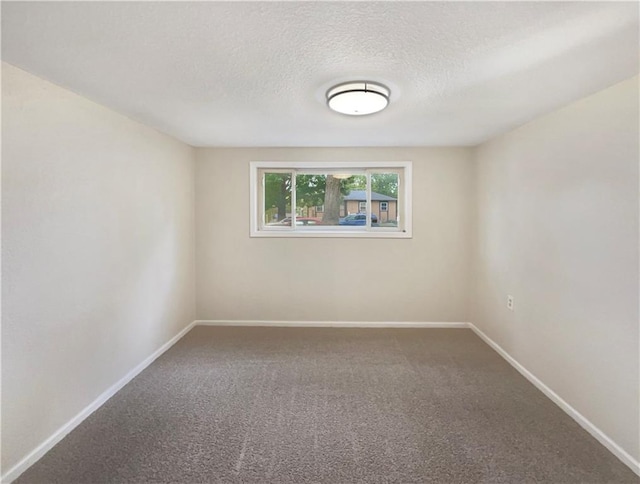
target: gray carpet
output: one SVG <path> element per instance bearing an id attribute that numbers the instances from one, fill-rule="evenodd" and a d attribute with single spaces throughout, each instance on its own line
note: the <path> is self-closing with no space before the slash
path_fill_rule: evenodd
<path id="1" fill-rule="evenodd" d="M 638 483 L 638 478 L 468 329 L 382 329 L 197 327 L 86 420 L 16 481 L 21 484 L 32 483 L 255 483 L 401 483 L 424 482 L 449 483 Z"/>

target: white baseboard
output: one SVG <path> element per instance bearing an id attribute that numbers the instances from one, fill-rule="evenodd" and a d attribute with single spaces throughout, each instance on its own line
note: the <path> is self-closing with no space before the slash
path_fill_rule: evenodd
<path id="1" fill-rule="evenodd" d="M 634 458 L 591 422 L 523 366 L 483 332 L 472 323 L 468 323 L 468 327 L 501 356 L 537 388 L 571 417 L 583 428 L 604 446 L 635 473 L 640 476 L 640 462 Z"/>
<path id="2" fill-rule="evenodd" d="M 195 326 L 196 321 L 193 321 L 170 340 L 130 371 L 122 378 L 104 392 L 96 399 L 69 421 L 61 427 L 14 466 L 5 473 L 0 479 L 3 484 L 8 484 L 17 478 L 52 448 L 69 433 L 117 392 L 172 346 L 190 330 Z"/>
<path id="3" fill-rule="evenodd" d="M 344 327 L 367 328 L 469 328 L 468 323 L 464 322 L 371 322 L 349 321 L 285 321 L 263 320 L 196 320 L 195 324 L 205 326 L 259 326 L 263 327 L 267 326 L 280 327 Z"/>

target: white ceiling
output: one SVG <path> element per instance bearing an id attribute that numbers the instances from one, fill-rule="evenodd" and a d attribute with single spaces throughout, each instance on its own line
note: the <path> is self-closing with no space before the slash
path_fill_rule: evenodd
<path id="1" fill-rule="evenodd" d="M 635 75 L 638 71 L 638 3 L 586 2 L 468 2 L 2 2 L 2 59 L 196 146 L 397 146 L 474 145 L 558 107 Z M 392 88 L 390 107 L 378 114 L 353 118 L 328 111 L 324 92 L 334 84 L 346 80 L 374 80 Z"/>

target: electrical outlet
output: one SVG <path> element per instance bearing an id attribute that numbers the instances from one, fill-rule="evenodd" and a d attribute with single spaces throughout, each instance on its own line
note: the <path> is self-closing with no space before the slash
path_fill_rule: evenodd
<path id="1" fill-rule="evenodd" d="M 514 300 L 513 296 L 509 295 L 507 295 L 507 308 L 512 311 L 514 310 Z"/>

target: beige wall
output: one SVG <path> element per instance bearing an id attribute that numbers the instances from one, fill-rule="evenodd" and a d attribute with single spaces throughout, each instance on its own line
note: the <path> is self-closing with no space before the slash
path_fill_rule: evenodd
<path id="1" fill-rule="evenodd" d="M 5 474 L 10 468 L 194 319 L 193 198 L 193 149 L 177 141 L 4 63 L 2 67 L 2 385 L 2 470 Z"/>
<path id="2" fill-rule="evenodd" d="M 638 81 L 636 77 L 534 121 L 512 132 L 486 143 L 477 149 L 475 206 L 477 210 L 474 250 L 475 258 L 472 321 L 529 370 L 636 459 L 640 457 L 639 391 L 638 236 Z M 512 313 L 506 307 L 507 293 L 515 297 L 515 309 Z"/>
<path id="3" fill-rule="evenodd" d="M 290 148 L 286 149 L 198 149 L 196 169 L 196 238 L 198 319 L 212 320 L 375 321 L 467 321 L 468 273 L 470 258 L 471 170 L 470 149 L 334 149 Z M 249 162 L 261 160 L 296 161 L 344 160 L 353 161 L 413 161 L 413 239 L 249 238 Z"/>

